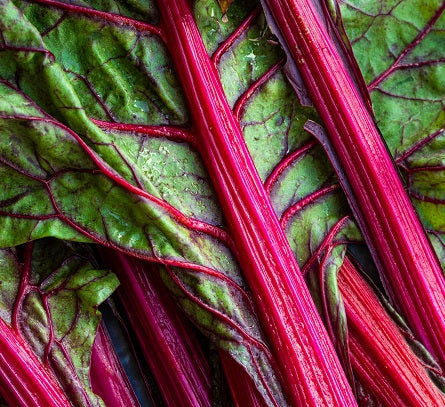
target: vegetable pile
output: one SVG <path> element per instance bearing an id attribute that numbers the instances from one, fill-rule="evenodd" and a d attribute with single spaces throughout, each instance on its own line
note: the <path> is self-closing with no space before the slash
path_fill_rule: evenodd
<path id="1" fill-rule="evenodd" d="M 445 406 L 445 279 L 445 50 L 445 2 L 429 0 L 368 1 L 252 0 L 112 0 L 0 0 L 0 369 L 0 395 L 9 406 L 429 406 Z"/>

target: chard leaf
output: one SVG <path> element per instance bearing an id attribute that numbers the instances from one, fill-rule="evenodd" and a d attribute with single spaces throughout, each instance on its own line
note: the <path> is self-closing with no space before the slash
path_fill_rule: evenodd
<path id="1" fill-rule="evenodd" d="M 118 285 L 117 278 L 110 272 L 96 269 L 70 245 L 54 239 L 44 239 L 20 247 L 0 250 L 0 256 L 2 289 L 0 300 L 0 318 L 14 329 L 26 342 L 42 364 L 54 374 L 70 401 L 77 406 L 100 406 L 104 405 L 100 398 L 92 392 L 89 379 L 90 356 L 96 330 L 100 320 L 100 314 L 97 310 L 98 305 L 108 298 Z"/>
<path id="2" fill-rule="evenodd" d="M 151 2 L 90 2 L 76 5 L 40 0 L 33 3 L 0 1 L 0 24 L 4 41 L 0 64 L 1 86 L 0 119 L 2 123 L 1 175 L 7 182 L 1 198 L 1 245 L 5 247 L 48 236 L 69 240 L 100 243 L 166 265 L 165 281 L 182 307 L 201 330 L 235 358 L 250 374 L 269 405 L 285 403 L 276 377 L 238 265 L 229 250 L 234 247 L 224 228 L 225 222 L 211 183 L 199 155 L 199 148 L 188 126 L 189 117 L 173 66 L 154 25 L 159 15 Z M 323 150 L 303 128 L 307 120 L 318 120 L 313 108 L 301 106 L 281 71 L 283 54 L 252 1 L 234 1 L 224 17 L 215 0 L 195 1 L 195 14 L 209 54 L 213 55 L 228 100 L 235 110 L 260 176 L 267 186 L 275 211 L 280 218 L 303 272 L 320 285 L 330 320 L 337 321 L 336 334 L 344 346 L 345 326 L 335 277 L 343 259 L 345 244 L 361 240 Z M 409 172 L 411 190 L 424 198 L 430 194 L 431 166 L 435 167 L 436 181 L 441 186 L 441 150 L 429 151 L 442 135 L 436 134 L 421 144 L 404 164 L 424 150 L 424 154 Z M 443 199 L 440 190 L 434 192 L 434 200 L 421 199 L 422 203 L 434 204 L 434 210 L 427 209 L 438 248 L 443 250 L 441 217 L 434 217 Z M 123 24 L 116 16 L 129 17 Z M 401 135 L 403 147 L 408 139 Z"/>
<path id="3" fill-rule="evenodd" d="M 106 14 L 92 16 L 93 4 L 77 9 L 68 4 L 40 1 L 36 3 L 17 2 L 25 16 L 21 17 L 11 3 L 5 3 L 4 16 L 3 29 L 10 39 L 4 53 L 3 85 L 5 96 L 3 120 L 24 152 L 19 163 L 9 150 L 9 137 L 5 137 L 3 166 L 7 179 L 13 180 L 6 190 L 2 244 L 11 245 L 46 236 L 97 242 L 168 265 L 165 280 L 181 305 L 200 329 L 234 357 L 249 373 L 268 403 L 284 403 L 257 320 L 251 307 L 239 269 L 228 249 L 232 244 L 220 228 L 225 223 L 208 177 L 200 161 L 192 134 L 182 127 L 188 117 L 171 63 L 152 26 L 136 27 L 135 20 L 116 27 L 112 5 L 100 7 Z M 357 232 L 348 220 L 342 220 L 349 212 L 321 148 L 313 146 L 298 159 L 285 164 L 287 158 L 315 141 L 303 128 L 306 121 L 318 117 L 313 109 L 301 105 L 280 70 L 283 54 L 252 2 L 234 2 L 224 19 L 215 1 L 196 1 L 194 10 L 209 54 L 213 54 L 228 100 L 236 111 L 259 173 L 265 182 L 278 166 L 284 169 L 270 186 L 273 205 L 280 216 L 296 204 L 306 202 L 298 212 L 294 210 L 286 229 L 301 266 L 309 268 L 322 262 L 327 255 L 339 267 L 344 250 L 326 250 L 333 241 L 341 243 L 356 238 Z M 21 44 L 23 31 L 29 31 L 29 43 Z M 17 51 L 18 46 L 37 49 L 33 52 Z M 327 292 L 337 299 L 335 283 Z M 17 104 L 23 109 L 12 113 Z M 148 18 L 147 25 L 156 20 Z M 31 206 L 29 200 L 40 204 Z"/>
<path id="4" fill-rule="evenodd" d="M 443 49 L 445 21 L 444 9 L 445 5 L 443 1 L 429 0 L 414 2 L 403 1 L 377 2 L 370 3 L 352 0 L 340 2 L 344 25 L 353 47 L 354 53 L 368 86 L 378 124 L 400 170 L 407 182 L 408 192 L 429 235 L 443 268 L 445 269 L 444 255 L 445 237 L 445 188 L 444 155 L 445 141 L 444 129 L 445 123 L 444 99 L 445 95 L 445 61 Z"/>

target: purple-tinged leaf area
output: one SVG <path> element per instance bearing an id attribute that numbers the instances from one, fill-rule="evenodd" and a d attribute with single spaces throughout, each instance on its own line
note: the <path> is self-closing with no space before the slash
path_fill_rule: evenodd
<path id="1" fill-rule="evenodd" d="M 353 47 L 354 53 L 368 85 L 377 121 L 390 150 L 395 160 L 407 182 L 408 192 L 429 235 L 443 268 L 445 268 L 444 256 L 445 232 L 445 191 L 443 187 L 445 183 L 445 137 L 444 133 L 445 121 L 444 97 L 445 93 L 445 60 L 443 46 L 445 39 L 445 6 L 443 1 L 426 0 L 417 2 L 399 1 L 375 2 L 340 1 L 341 10 L 345 27 Z"/>
<path id="2" fill-rule="evenodd" d="M 95 334 L 100 318 L 97 306 L 112 294 L 118 284 L 117 278 L 108 271 L 96 270 L 80 255 L 76 253 L 72 247 L 59 241 L 44 239 L 13 249 L 0 250 L 2 281 L 1 317 L 28 345 L 43 366 L 57 378 L 66 395 L 75 406 L 103 406 L 102 400 L 91 391 L 89 378 L 90 356 Z"/>

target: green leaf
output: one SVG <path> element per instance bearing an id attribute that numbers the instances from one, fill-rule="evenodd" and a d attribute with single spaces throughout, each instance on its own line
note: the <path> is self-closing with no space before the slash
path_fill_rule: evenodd
<path id="1" fill-rule="evenodd" d="M 117 278 L 110 272 L 96 269 L 85 260 L 78 248 L 53 239 L 43 239 L 22 247 L 0 250 L 0 271 L 2 286 L 0 301 L 0 317 L 18 331 L 44 366 L 54 374 L 72 403 L 79 406 L 89 405 L 102 406 L 103 402 L 92 392 L 89 379 L 90 356 L 97 327 L 100 321 L 100 314 L 97 310 L 98 305 L 108 298 L 118 285 Z"/>

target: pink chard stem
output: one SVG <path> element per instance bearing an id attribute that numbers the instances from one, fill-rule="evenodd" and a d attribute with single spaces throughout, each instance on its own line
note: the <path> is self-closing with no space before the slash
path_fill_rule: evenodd
<path id="1" fill-rule="evenodd" d="M 305 406 L 355 406 L 356 402 L 325 329 L 313 303 L 289 244 L 282 230 L 246 147 L 240 127 L 229 106 L 216 70 L 206 51 L 187 0 L 163 0 L 158 2 L 167 44 L 177 68 L 187 98 L 194 123 L 200 124 L 194 128 L 201 153 L 216 189 L 233 238 L 240 254 L 238 259 L 253 293 L 262 325 L 267 334 L 277 361 L 290 404 Z"/>
<path id="2" fill-rule="evenodd" d="M 439 407 L 445 405 L 445 399 L 443 395 L 430 379 L 418 358 L 409 347 L 397 327 L 383 308 L 375 294 L 361 276 L 349 259 L 346 258 L 338 276 L 339 289 L 343 298 L 348 324 L 348 341 L 353 369 L 355 374 L 365 388 L 387 407 Z"/>
<path id="3" fill-rule="evenodd" d="M 139 407 L 140 405 L 117 356 L 108 333 L 102 322 L 98 328 L 91 356 L 90 375 L 91 384 L 93 392 L 101 397 L 107 407 Z"/>
<path id="4" fill-rule="evenodd" d="M 211 407 L 210 369 L 202 351 L 201 346 L 188 321 L 184 319 L 170 297 L 160 277 L 158 269 L 152 264 L 126 256 L 121 253 L 107 250 L 103 250 L 102 255 L 108 265 L 117 275 L 121 283 L 118 292 L 129 321 L 141 347 L 143 354 L 158 385 L 166 406 L 190 406 Z"/>
<path id="5" fill-rule="evenodd" d="M 32 352 L 26 343 L 20 335 L 0 318 L 0 394 L 7 401 L 10 406 L 26 407 L 35 406 L 65 407 L 71 405 L 63 391 L 50 372 L 42 364 Z"/>
<path id="6" fill-rule="evenodd" d="M 311 0 L 262 0 L 271 24 L 296 65 L 308 89 L 310 96 L 326 127 L 332 147 L 345 176 L 341 177 L 357 219 L 383 277 L 386 287 L 414 332 L 445 368 L 445 283 L 440 266 L 396 171 L 376 125 L 326 30 Z"/>
<path id="7" fill-rule="evenodd" d="M 254 383 L 243 367 L 242 367 L 229 355 L 221 350 L 220 357 L 224 372 L 235 407 L 267 407 L 267 406 L 263 398 L 258 391 Z"/>

